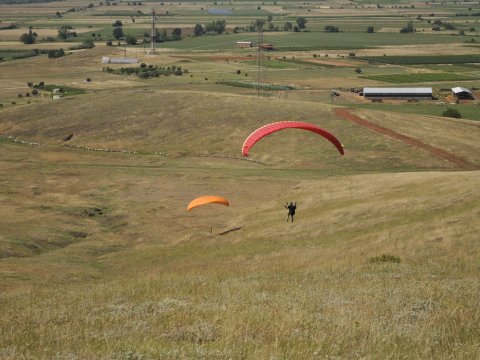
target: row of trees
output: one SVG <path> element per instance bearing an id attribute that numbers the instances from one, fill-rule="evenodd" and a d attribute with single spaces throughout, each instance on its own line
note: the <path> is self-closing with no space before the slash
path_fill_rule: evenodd
<path id="1" fill-rule="evenodd" d="M 200 24 L 196 24 L 194 27 L 194 35 L 196 36 L 200 36 L 207 33 L 221 34 L 225 32 L 226 28 L 226 21 L 224 20 L 216 20 L 209 23 L 204 26 Z"/>
<path id="2" fill-rule="evenodd" d="M 103 68 L 103 71 L 111 74 L 122 75 L 130 75 L 134 74 L 143 79 L 154 77 L 174 75 L 177 76 L 181 76 L 185 73 L 188 73 L 188 70 L 174 65 L 170 67 L 162 67 L 155 65 L 149 65 L 142 63 L 137 67 L 124 67 L 117 69 L 115 69 L 108 67 Z"/>

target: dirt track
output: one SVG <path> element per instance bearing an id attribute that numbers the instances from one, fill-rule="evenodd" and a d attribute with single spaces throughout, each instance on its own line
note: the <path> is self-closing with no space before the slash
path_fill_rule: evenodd
<path id="1" fill-rule="evenodd" d="M 337 115 L 343 118 L 395 139 L 399 140 L 427 151 L 439 158 L 447 160 L 453 163 L 463 170 L 479 170 L 479 167 L 452 154 L 443 150 L 424 143 L 418 140 L 381 126 L 374 124 L 351 113 L 348 109 L 340 108 L 336 108 L 332 111 Z"/>

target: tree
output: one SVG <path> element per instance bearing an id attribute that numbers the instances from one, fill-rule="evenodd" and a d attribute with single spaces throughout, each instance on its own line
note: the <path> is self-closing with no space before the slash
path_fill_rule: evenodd
<path id="1" fill-rule="evenodd" d="M 60 49 L 56 50 L 48 50 L 47 54 L 48 58 L 59 58 L 65 56 L 65 53 L 63 49 Z"/>
<path id="2" fill-rule="evenodd" d="M 120 20 L 116 20 L 112 25 L 112 27 L 122 27 L 123 25 L 121 21 Z"/>
<path id="3" fill-rule="evenodd" d="M 157 28 L 155 35 L 155 38 L 156 42 L 163 42 L 167 40 L 167 34 L 166 29 L 163 29 L 160 31 L 159 32 Z"/>
<path id="4" fill-rule="evenodd" d="M 324 27 L 324 31 L 327 32 L 333 32 L 331 33 L 336 32 L 334 33 L 339 32 L 339 28 L 331 25 L 328 25 Z"/>
<path id="5" fill-rule="evenodd" d="M 122 39 L 124 35 L 122 27 L 115 27 L 113 30 L 113 35 L 116 40 Z"/>
<path id="6" fill-rule="evenodd" d="M 462 116 L 460 112 L 457 110 L 449 107 L 444 111 L 443 112 L 443 116 L 446 117 L 458 118 L 462 118 Z"/>
<path id="7" fill-rule="evenodd" d="M 34 44 L 36 40 L 36 35 L 33 31 L 32 33 L 32 27 L 30 27 L 28 33 L 25 33 L 21 35 L 20 40 L 22 42 L 25 44 Z"/>
<path id="8" fill-rule="evenodd" d="M 200 24 L 196 24 L 194 27 L 194 35 L 197 36 L 201 36 L 204 32 L 203 26 Z"/>
<path id="9" fill-rule="evenodd" d="M 291 22 L 285 22 L 285 23 L 283 27 L 284 31 L 292 31 L 293 27 Z"/>
<path id="10" fill-rule="evenodd" d="M 172 34 L 173 38 L 177 40 L 181 39 L 182 31 L 182 29 L 180 28 L 174 28 L 172 32 Z"/>
<path id="11" fill-rule="evenodd" d="M 73 35 L 73 32 L 68 31 L 73 27 L 69 25 L 62 25 L 58 30 L 58 37 L 63 40 L 65 40 L 69 37 L 67 36 Z"/>
<path id="12" fill-rule="evenodd" d="M 413 26 L 413 24 L 410 20 L 405 27 L 400 30 L 400 33 L 411 33 L 415 32 L 415 30 Z"/>
<path id="13" fill-rule="evenodd" d="M 135 45 L 137 42 L 137 38 L 134 36 L 130 34 L 127 34 L 125 38 L 126 43 L 130 45 Z"/>
<path id="14" fill-rule="evenodd" d="M 205 31 L 208 32 L 216 32 L 217 34 L 221 34 L 224 32 L 225 32 L 226 25 L 226 21 L 224 20 L 215 20 L 217 21 L 213 21 L 205 26 Z"/>
<path id="15" fill-rule="evenodd" d="M 91 48 L 95 47 L 95 44 L 93 39 L 88 38 L 83 41 L 82 46 L 84 48 Z"/>
<path id="16" fill-rule="evenodd" d="M 367 26 L 367 33 L 374 33 L 374 27 L 373 26 L 369 26 L 368 28 Z"/>
<path id="17" fill-rule="evenodd" d="M 306 28 L 307 19 L 304 17 L 298 17 L 296 20 L 296 22 L 298 26 L 299 29 L 302 30 Z"/>
<path id="18" fill-rule="evenodd" d="M 266 19 L 256 19 L 254 23 L 254 26 L 256 30 L 260 30 L 263 29 L 264 26 L 266 21 L 264 20 Z"/>

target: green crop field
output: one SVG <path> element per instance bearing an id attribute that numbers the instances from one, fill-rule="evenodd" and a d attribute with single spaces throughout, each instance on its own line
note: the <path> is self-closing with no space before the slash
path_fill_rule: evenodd
<path id="1" fill-rule="evenodd" d="M 398 74 L 380 75 L 376 75 L 364 76 L 363 78 L 372 80 L 385 82 L 392 83 L 403 83 L 428 82 L 455 81 L 478 80 L 478 78 L 462 74 L 448 73 L 414 73 L 410 74 Z"/>
<path id="2" fill-rule="evenodd" d="M 373 62 L 378 62 L 391 64 L 404 65 L 432 64 L 459 64 L 480 63 L 480 56 L 471 54 L 472 55 L 468 55 L 428 56 L 382 56 L 361 58 Z"/>
<path id="3" fill-rule="evenodd" d="M 0 191 L 0 359 L 103 359 L 110 360 L 259 359 L 480 359 L 479 267 L 480 194 L 478 190 L 480 165 L 479 69 L 473 16 L 456 16 L 480 11 L 475 3 L 362 2 L 245 0 L 240 2 L 184 1 L 113 2 L 16 0 L 0 1 L 1 27 L 17 27 L 0 31 Z M 367 86 L 390 86 L 395 83 L 430 86 L 439 99 L 419 101 L 393 100 L 373 103 L 353 92 Z M 277 121 L 303 121 L 321 128 L 339 140 L 336 146 L 320 134 L 293 128 L 275 132 L 257 142 L 246 157 L 241 153 L 245 140 L 254 130 Z M 156 43 L 156 53 L 150 52 L 151 10 L 157 11 L 156 28 L 167 31 L 168 41 Z M 187 211 L 188 203 L 203 194 L 226 197 L 230 205 L 212 203 Z M 263 20 L 265 29 L 300 24 L 305 16 L 306 31 L 245 31 Z M 205 25 L 225 19 L 225 31 L 192 34 L 195 24 Z M 455 101 L 449 88 L 456 86 L 469 88 L 476 99 Z M 31 25 L 38 34 L 31 45 L 18 41 Z M 458 29 L 431 31 L 434 20 L 453 23 Z M 125 44 L 125 36 L 113 41 L 116 20 L 122 21 L 122 31 L 134 45 Z M 286 202 L 296 202 L 295 221 L 287 221 Z M 262 51 L 255 46 L 263 34 L 263 42 L 275 45 L 275 51 Z M 49 58 L 44 50 L 64 48 L 67 56 Z M 459 111 L 462 119 L 441 116 L 448 106 Z M 398 31 L 411 20 L 416 32 L 404 35 Z M 66 40 L 58 37 L 58 28 L 72 26 Z M 236 41 L 253 41 L 249 49 L 236 48 Z M 324 33 L 326 25 L 339 27 L 339 33 Z M 17 58 L 41 48 L 40 56 Z M 64 88 L 64 97 L 51 96 L 56 88 Z M 87 39 L 93 40 L 94 48 L 79 47 Z M 172 29 L 183 30 L 173 42 Z"/>
<path id="4" fill-rule="evenodd" d="M 452 105 L 428 105 L 416 104 L 412 105 L 408 104 L 397 105 L 379 104 L 357 104 L 356 106 L 360 108 L 371 109 L 376 109 L 384 111 L 389 111 L 402 113 L 409 114 L 416 114 L 436 116 L 442 116 L 443 113 L 447 108 L 452 107 Z M 480 120 L 480 110 L 478 106 L 472 106 L 455 104 L 453 107 L 461 113 L 463 119 Z"/>

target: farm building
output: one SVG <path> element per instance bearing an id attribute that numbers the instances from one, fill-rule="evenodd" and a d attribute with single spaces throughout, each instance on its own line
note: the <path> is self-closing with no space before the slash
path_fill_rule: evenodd
<path id="1" fill-rule="evenodd" d="M 452 91 L 453 96 L 460 100 L 473 100 L 474 98 L 472 93 L 469 89 L 461 87 L 456 87 L 451 89 Z"/>
<path id="2" fill-rule="evenodd" d="M 102 63 L 105 64 L 134 64 L 138 63 L 138 59 L 136 58 L 113 58 L 104 56 L 103 58 L 102 56 Z"/>
<path id="3" fill-rule="evenodd" d="M 265 50 L 274 50 L 274 45 L 272 44 L 262 43 L 264 44 L 260 44 L 259 47 Z"/>
<path id="4" fill-rule="evenodd" d="M 419 88 L 373 88 L 368 87 L 363 89 L 363 94 L 365 98 L 376 99 L 413 99 L 417 100 L 424 99 L 432 99 L 433 96 L 431 87 Z"/>
<path id="5" fill-rule="evenodd" d="M 237 41 L 236 43 L 236 47 L 239 48 L 248 48 L 252 47 L 252 42 L 250 41 Z"/>

